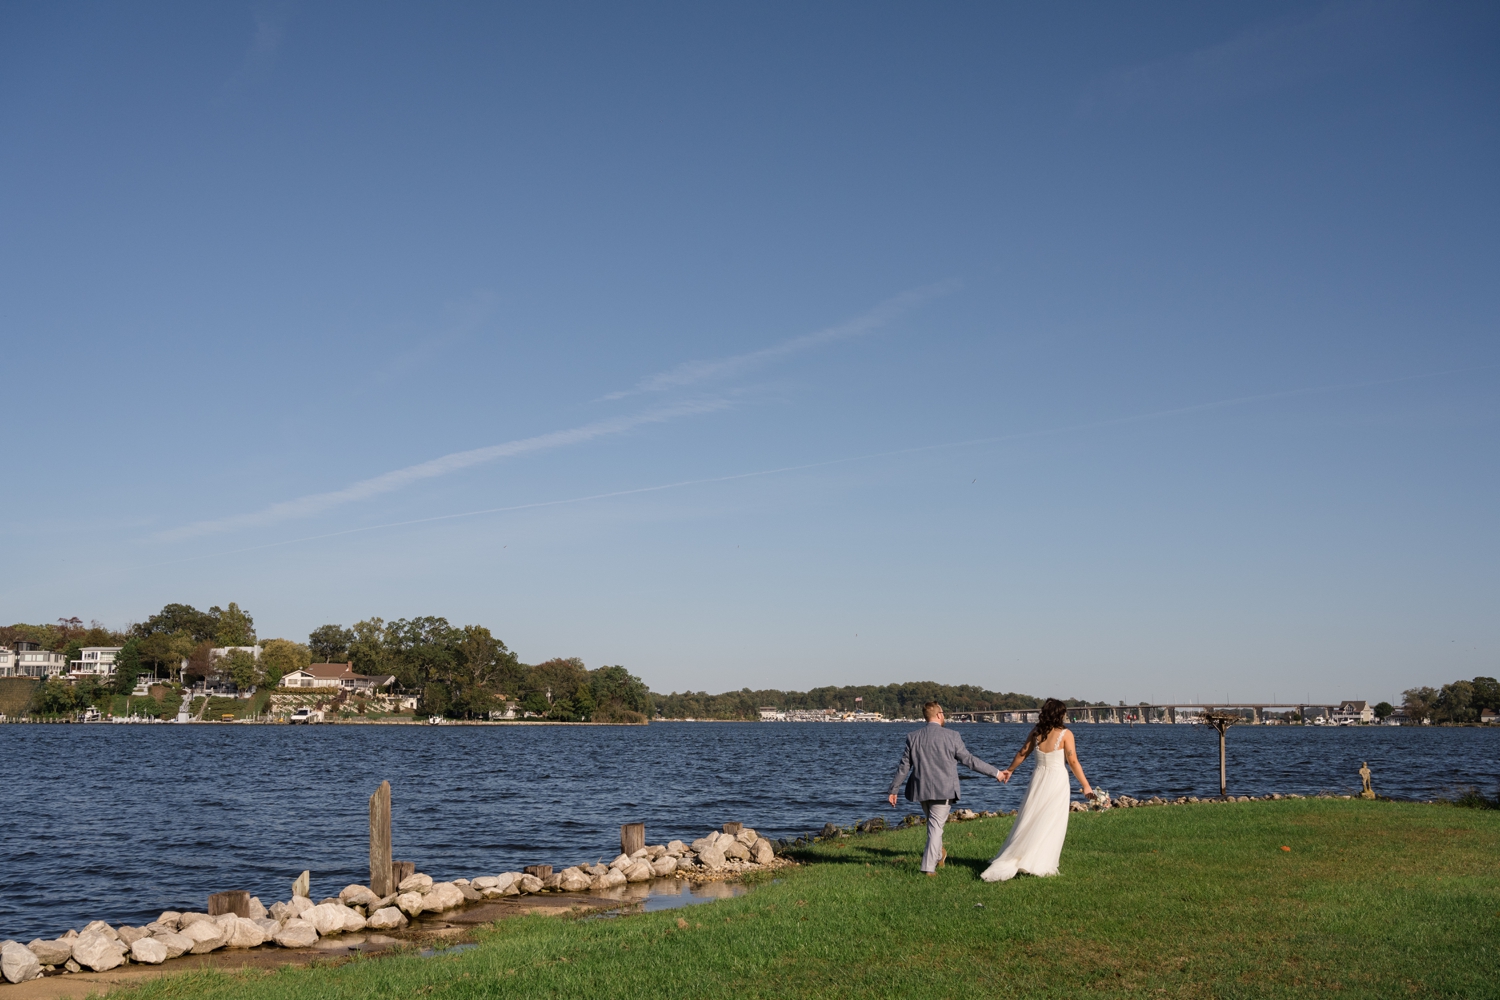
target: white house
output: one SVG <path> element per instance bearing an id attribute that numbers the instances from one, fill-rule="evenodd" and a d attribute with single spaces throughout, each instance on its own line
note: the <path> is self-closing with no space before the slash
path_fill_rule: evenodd
<path id="1" fill-rule="evenodd" d="M 290 672 L 282 677 L 280 686 L 290 688 L 323 689 L 340 689 L 348 691 L 370 691 L 386 688 L 394 683 L 395 678 L 390 675 L 375 676 L 359 674 L 353 671 L 352 663 L 320 663 Z"/>
<path id="2" fill-rule="evenodd" d="M 1374 710 L 1367 701 L 1359 700 L 1344 700 L 1333 714 L 1333 721 L 1338 724 L 1367 724 L 1373 722 L 1375 718 Z"/>
<path id="3" fill-rule="evenodd" d="M 1481 711 L 1480 718 L 1480 723 L 1491 724 L 1500 724 L 1500 714 L 1493 710 L 1486 708 Z"/>
<path id="4" fill-rule="evenodd" d="M 16 675 L 40 678 L 47 678 L 59 675 L 65 672 L 67 668 L 66 654 L 41 650 L 39 644 L 27 641 L 17 641 L 16 646 Z"/>
<path id="5" fill-rule="evenodd" d="M 261 646 L 238 646 L 234 647 L 214 647 L 209 650 L 209 660 L 210 664 L 219 659 L 225 658 L 233 652 L 238 651 L 249 653 L 255 660 L 259 660 L 261 653 Z"/>
<path id="6" fill-rule="evenodd" d="M 7 647 L 0 647 L 0 678 L 16 676 L 16 659 L 15 652 Z"/>
<path id="7" fill-rule="evenodd" d="M 123 647 L 85 647 L 80 650 L 79 659 L 69 662 L 69 673 L 71 677 L 94 676 L 102 679 L 113 675 L 115 671 L 115 659 Z"/>

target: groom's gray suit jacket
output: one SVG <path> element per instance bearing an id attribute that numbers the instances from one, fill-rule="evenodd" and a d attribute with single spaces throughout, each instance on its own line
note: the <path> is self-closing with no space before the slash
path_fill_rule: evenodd
<path id="1" fill-rule="evenodd" d="M 957 764 L 961 763 L 971 769 L 992 777 L 999 773 L 999 769 L 979 759 L 968 752 L 960 736 L 955 732 L 935 723 L 929 723 L 922 728 L 909 733 L 900 762 L 888 794 L 895 794 L 906 778 L 905 797 L 911 801 L 958 800 L 960 796 Z"/>

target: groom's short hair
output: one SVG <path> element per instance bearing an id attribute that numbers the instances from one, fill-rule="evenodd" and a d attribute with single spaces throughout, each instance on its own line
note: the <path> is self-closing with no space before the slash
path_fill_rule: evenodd
<path id="1" fill-rule="evenodd" d="M 941 705 L 935 701 L 931 701 L 924 704 L 923 710 L 925 719 L 930 721 L 942 712 Z"/>

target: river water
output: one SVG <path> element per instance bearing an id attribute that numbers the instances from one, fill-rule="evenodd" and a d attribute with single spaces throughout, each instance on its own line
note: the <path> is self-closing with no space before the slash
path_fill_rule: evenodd
<path id="1" fill-rule="evenodd" d="M 0 939 L 51 936 L 96 918 L 139 925 L 166 909 L 204 909 L 209 892 L 246 888 L 267 902 L 287 897 L 293 876 L 310 868 L 315 900 L 368 877 L 368 797 L 382 779 L 392 782 L 394 855 L 439 878 L 491 874 L 541 862 L 564 866 L 617 854 L 619 824 L 644 820 L 649 842 L 694 838 L 728 820 L 743 821 L 773 839 L 881 815 L 891 821 L 915 809 L 883 800 L 909 724 L 658 723 L 640 727 L 498 726 L 0 725 L 6 779 L 0 828 Z M 1445 797 L 1470 784 L 1493 790 L 1500 772 L 1500 729 L 1412 727 L 1244 727 L 1228 731 L 1228 771 L 1232 793 L 1358 791 L 1360 762 L 1368 761 L 1378 793 L 1408 800 Z M 1118 795 L 1208 795 L 1217 793 L 1217 737 L 1202 725 L 1074 725 L 1080 757 L 1092 783 Z M 969 724 L 956 727 L 975 755 L 1003 767 L 1028 731 L 1021 725 Z M 963 782 L 963 804 L 975 809 L 1013 810 L 1024 793 L 1029 763 L 1009 786 L 979 778 Z"/>

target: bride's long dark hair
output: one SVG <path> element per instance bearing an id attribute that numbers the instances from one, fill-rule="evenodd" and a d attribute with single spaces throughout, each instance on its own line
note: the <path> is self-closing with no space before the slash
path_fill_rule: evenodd
<path id="1" fill-rule="evenodd" d="M 1065 724 L 1067 707 L 1063 701 L 1053 698 L 1048 698 L 1044 703 L 1039 714 L 1039 719 L 1032 730 L 1031 737 L 1034 741 L 1033 746 L 1039 746 L 1053 729 L 1066 728 Z"/>

